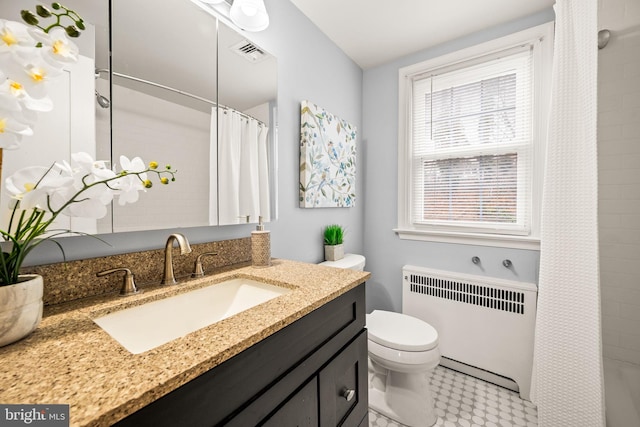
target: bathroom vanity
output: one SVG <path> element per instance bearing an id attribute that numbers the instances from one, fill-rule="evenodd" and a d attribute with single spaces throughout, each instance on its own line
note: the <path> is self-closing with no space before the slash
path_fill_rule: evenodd
<path id="1" fill-rule="evenodd" d="M 287 327 L 121 421 L 117 426 L 174 426 L 178 425 L 201 426 L 224 425 L 241 427 L 262 425 L 273 426 L 351 426 L 368 425 L 367 409 L 367 340 L 364 328 L 364 285 L 361 285 L 310 313 Z"/>
<path id="2" fill-rule="evenodd" d="M 370 277 L 368 273 L 284 260 L 274 260 L 270 268 L 255 268 L 245 263 L 220 269 L 216 274 L 168 287 L 148 287 L 142 294 L 121 298 L 114 294 L 87 298 L 46 307 L 43 321 L 33 334 L 23 340 L 0 349 L 0 403 L 33 404 L 70 404 L 70 426 L 153 425 L 306 426 L 367 426 L 367 343 L 365 325 L 365 281 Z M 213 285 L 237 277 L 246 278 L 289 288 L 288 293 L 139 354 L 132 354 L 93 321 L 100 316 L 169 296 Z"/>

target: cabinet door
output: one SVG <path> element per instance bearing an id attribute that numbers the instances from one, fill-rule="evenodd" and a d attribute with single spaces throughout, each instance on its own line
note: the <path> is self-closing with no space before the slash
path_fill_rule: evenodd
<path id="1" fill-rule="evenodd" d="M 286 426 L 309 427 L 314 427 L 318 426 L 318 384 L 317 377 L 313 377 L 308 383 L 290 397 L 282 407 L 278 410 L 262 425 L 265 427 L 281 427 Z"/>
<path id="2" fill-rule="evenodd" d="M 367 375 L 367 337 L 366 330 L 364 330 L 349 344 L 326 366 L 319 372 L 320 414 L 320 427 L 349 426 L 358 426 L 367 415 L 368 398 Z"/>

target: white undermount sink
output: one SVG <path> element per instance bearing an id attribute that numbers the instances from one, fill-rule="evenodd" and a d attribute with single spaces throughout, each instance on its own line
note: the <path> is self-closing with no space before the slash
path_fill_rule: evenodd
<path id="1" fill-rule="evenodd" d="M 289 289 L 243 278 L 235 278 L 163 299 L 150 302 L 92 319 L 97 324 L 131 353 L 138 354 L 149 350 L 224 319 L 277 297 L 292 292 Z"/>

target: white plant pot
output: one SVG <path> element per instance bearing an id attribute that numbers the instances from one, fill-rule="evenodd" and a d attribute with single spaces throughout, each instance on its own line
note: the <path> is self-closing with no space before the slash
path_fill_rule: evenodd
<path id="1" fill-rule="evenodd" d="M 16 284 L 5 286 L 0 286 L 0 347 L 10 344 L 25 337 L 35 330 L 39 324 L 42 318 L 43 304 L 43 278 L 39 275 L 24 275 L 20 277 L 22 281 Z"/>
<path id="2" fill-rule="evenodd" d="M 337 245 L 324 245 L 325 253 L 325 261 L 336 261 L 344 258 L 344 248 L 342 244 Z"/>

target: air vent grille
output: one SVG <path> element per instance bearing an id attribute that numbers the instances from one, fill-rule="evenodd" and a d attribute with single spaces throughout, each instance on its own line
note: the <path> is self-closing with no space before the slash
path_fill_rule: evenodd
<path id="1" fill-rule="evenodd" d="M 242 41 L 232 46 L 231 49 L 236 53 L 251 62 L 254 63 L 260 62 L 268 57 L 268 54 L 260 48 L 254 44 L 246 40 L 242 40 Z"/>
<path id="2" fill-rule="evenodd" d="M 451 280 L 431 277 L 423 275 L 411 274 L 409 276 L 410 292 L 446 299 L 462 303 L 485 307 L 487 308 L 520 314 L 524 314 L 525 296 L 523 292 L 503 289 L 489 286 L 469 283 L 462 281 Z"/>

